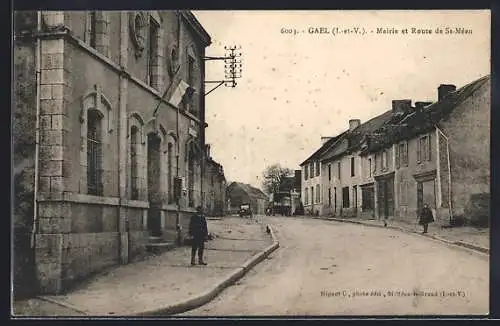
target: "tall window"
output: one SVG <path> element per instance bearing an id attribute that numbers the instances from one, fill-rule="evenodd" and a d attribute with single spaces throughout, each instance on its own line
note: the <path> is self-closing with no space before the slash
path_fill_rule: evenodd
<path id="1" fill-rule="evenodd" d="M 331 164 L 328 164 L 328 180 L 331 181 Z"/>
<path id="2" fill-rule="evenodd" d="M 158 75 L 157 68 L 159 64 L 157 55 L 159 50 L 158 47 L 158 34 L 159 26 L 153 18 L 150 18 L 149 31 L 148 68 L 148 84 L 152 87 L 157 87 L 158 81 Z"/>
<path id="3" fill-rule="evenodd" d="M 311 196 L 310 201 L 311 199 L 311 204 L 314 204 L 314 188 L 313 186 L 309 189 L 311 189 Z"/>
<path id="4" fill-rule="evenodd" d="M 307 205 L 308 205 L 308 199 L 309 189 L 307 188 L 305 188 L 305 193 L 304 204 Z"/>
<path id="5" fill-rule="evenodd" d="M 308 175 L 309 169 L 307 165 L 305 165 L 304 168 L 304 180 L 307 180 L 308 179 Z"/>
<path id="6" fill-rule="evenodd" d="M 418 145 L 417 154 L 417 161 L 420 162 L 431 159 L 431 148 L 430 137 L 427 135 L 420 137 Z"/>
<path id="7" fill-rule="evenodd" d="M 368 160 L 368 167 L 369 173 L 369 177 L 372 177 L 372 160 L 370 157 Z"/>
<path id="8" fill-rule="evenodd" d="M 188 73 L 187 79 L 188 77 L 188 83 L 193 89 L 195 85 L 195 59 L 191 56 L 189 54 L 188 59 L 188 63 L 187 67 Z M 195 110 L 195 106 L 194 106 L 191 98 L 186 98 L 186 109 L 190 112 L 194 112 Z"/>
<path id="9" fill-rule="evenodd" d="M 338 162 L 338 178 L 340 181 L 341 177 L 341 162 Z"/>
<path id="10" fill-rule="evenodd" d="M 318 183 L 316 186 L 316 203 L 320 203 L 321 201 L 321 195 L 320 186 Z"/>
<path id="11" fill-rule="evenodd" d="M 139 143 L 138 138 L 138 129 L 136 126 L 132 126 L 131 131 L 131 136 L 130 161 L 131 173 L 130 171 L 131 183 L 131 200 L 137 200 L 139 196 L 138 185 L 138 147 Z"/>
<path id="12" fill-rule="evenodd" d="M 96 24 L 97 20 L 96 17 L 96 13 L 95 11 L 91 11 L 89 14 L 88 23 L 89 21 L 88 32 L 89 40 L 89 44 L 92 48 L 96 48 L 96 40 L 97 36 L 96 29 Z"/>
<path id="13" fill-rule="evenodd" d="M 354 177 L 355 175 L 355 158 L 353 157 L 351 157 L 351 177 Z"/>
<path id="14" fill-rule="evenodd" d="M 174 199 L 174 181 L 173 160 L 173 154 L 174 147 L 172 143 L 168 143 L 167 148 L 167 163 L 168 185 L 168 201 L 169 203 L 173 203 Z"/>
<path id="15" fill-rule="evenodd" d="M 408 150 L 407 143 L 406 141 L 404 142 L 399 144 L 397 150 L 397 160 L 396 158 L 397 166 L 398 168 L 402 166 L 407 166 L 408 164 Z"/>
<path id="16" fill-rule="evenodd" d="M 331 200 L 332 202 L 331 193 L 331 188 L 328 188 L 328 206 L 331 207 Z"/>
<path id="17" fill-rule="evenodd" d="M 349 208 L 349 187 L 343 187 L 342 190 L 342 207 L 345 208 Z"/>
<path id="18" fill-rule="evenodd" d="M 319 176 L 320 174 L 320 163 L 318 160 L 316 163 L 316 176 Z"/>
<path id="19" fill-rule="evenodd" d="M 88 123 L 87 128 L 87 181 L 88 193 L 92 195 L 102 195 L 102 146 L 101 129 L 102 115 L 96 110 L 88 110 L 87 123 Z"/>
<path id="20" fill-rule="evenodd" d="M 384 150 L 382 153 L 382 164 L 381 168 L 383 171 L 387 169 L 387 150 Z"/>
<path id="21" fill-rule="evenodd" d="M 314 176 L 314 162 L 310 163 L 310 177 L 313 178 Z"/>

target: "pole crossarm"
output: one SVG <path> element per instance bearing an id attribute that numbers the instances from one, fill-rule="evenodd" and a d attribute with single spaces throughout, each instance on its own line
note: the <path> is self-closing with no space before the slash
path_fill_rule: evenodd
<path id="1" fill-rule="evenodd" d="M 229 56 L 230 57 L 214 57 L 206 56 L 208 57 L 204 57 L 205 62 L 206 61 L 213 60 L 228 60 L 233 58 Z"/>
<path id="2" fill-rule="evenodd" d="M 224 71 L 225 73 L 224 80 L 207 80 L 203 82 L 206 84 L 218 84 L 203 95 L 205 96 L 208 95 L 216 89 L 223 85 L 234 88 L 237 84 L 235 80 L 241 78 L 242 68 L 242 61 L 237 59 L 241 57 L 241 52 L 234 52 L 237 50 L 241 49 L 241 47 L 233 46 L 226 46 L 223 48 L 227 51 L 225 56 L 206 56 L 203 58 L 205 61 L 216 60 L 224 60 Z"/>

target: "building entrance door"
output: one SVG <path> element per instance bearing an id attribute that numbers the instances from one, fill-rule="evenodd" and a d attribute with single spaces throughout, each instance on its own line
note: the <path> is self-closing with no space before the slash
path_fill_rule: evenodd
<path id="1" fill-rule="evenodd" d="M 377 183 L 377 188 L 378 192 L 377 199 L 378 206 L 379 218 L 383 218 L 386 219 L 394 214 L 394 175 L 384 178 L 379 179 Z"/>
<path id="2" fill-rule="evenodd" d="M 151 235 L 156 236 L 161 235 L 161 212 L 160 207 L 161 207 L 160 184 L 160 138 L 154 133 L 148 134 L 147 167 L 148 195 L 148 199 L 150 206 L 148 212 L 147 227 Z"/>

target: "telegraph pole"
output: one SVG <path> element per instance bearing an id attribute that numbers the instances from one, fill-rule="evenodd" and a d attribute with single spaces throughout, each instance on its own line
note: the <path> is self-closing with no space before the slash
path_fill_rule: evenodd
<path id="1" fill-rule="evenodd" d="M 225 65 L 225 79 L 219 80 L 210 80 L 204 82 L 210 84 L 218 84 L 203 95 L 206 96 L 222 85 L 233 88 L 237 86 L 236 79 L 242 78 L 242 61 L 241 59 L 242 53 L 238 51 L 241 50 L 241 46 L 225 46 L 224 48 L 226 51 L 226 55 L 221 57 L 212 57 L 208 56 L 203 59 L 206 61 L 210 61 L 219 60 L 224 61 Z"/>

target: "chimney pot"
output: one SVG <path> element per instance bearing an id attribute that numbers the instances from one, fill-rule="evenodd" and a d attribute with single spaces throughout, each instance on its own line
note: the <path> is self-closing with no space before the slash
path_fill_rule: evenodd
<path id="1" fill-rule="evenodd" d="M 350 119 L 349 122 L 349 131 L 351 131 L 358 127 L 361 123 L 361 120 L 359 119 Z"/>
<path id="2" fill-rule="evenodd" d="M 416 112 L 421 112 L 423 108 L 431 104 L 432 104 L 432 102 L 426 101 L 417 101 L 419 102 L 415 102 L 415 108 Z"/>
<path id="3" fill-rule="evenodd" d="M 393 114 L 402 113 L 409 113 L 411 110 L 411 106 L 412 100 L 410 99 L 403 99 L 401 100 L 393 100 L 392 103 L 392 110 Z"/>
<path id="4" fill-rule="evenodd" d="M 331 139 L 333 137 L 321 137 L 321 144 L 324 145 L 327 141 Z"/>
<path id="5" fill-rule="evenodd" d="M 456 91 L 456 86 L 452 84 L 441 84 L 438 88 L 438 101 L 440 101 L 450 93 Z"/>

